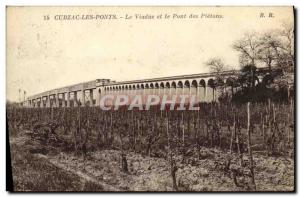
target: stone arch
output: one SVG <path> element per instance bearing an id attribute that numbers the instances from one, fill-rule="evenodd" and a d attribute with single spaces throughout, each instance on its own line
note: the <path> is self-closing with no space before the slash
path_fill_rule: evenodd
<path id="1" fill-rule="evenodd" d="M 183 88 L 183 82 L 182 81 L 178 81 L 177 86 L 179 88 Z"/>
<path id="2" fill-rule="evenodd" d="M 154 88 L 154 84 L 152 83 L 150 83 L 150 88 L 153 89 Z"/>
<path id="3" fill-rule="evenodd" d="M 197 89 L 198 85 L 197 80 L 192 80 L 191 87 L 196 87 Z"/>
<path id="4" fill-rule="evenodd" d="M 148 83 L 146 83 L 145 86 L 143 100 L 144 102 L 147 98 L 147 95 L 150 94 L 150 90 L 151 92 L 150 88 L 150 84 Z"/>
<path id="5" fill-rule="evenodd" d="M 158 95 L 160 91 L 159 88 L 159 84 L 157 81 L 155 84 L 154 82 L 154 87 L 153 94 Z"/>
<path id="6" fill-rule="evenodd" d="M 170 96 L 172 96 L 177 94 L 177 85 L 175 81 L 172 81 L 170 85 Z"/>
<path id="7" fill-rule="evenodd" d="M 177 102 L 179 102 L 180 98 L 179 96 L 183 94 L 184 94 L 184 85 L 182 81 L 178 81 L 177 84 L 176 90 L 176 94 L 179 95 L 177 99 Z"/>
<path id="8" fill-rule="evenodd" d="M 190 86 L 191 88 L 189 80 L 186 80 L 183 85 L 184 85 L 183 88 L 183 94 L 187 95 L 190 94 Z"/>
<path id="9" fill-rule="evenodd" d="M 171 84 L 172 89 L 173 88 L 176 88 L 177 86 L 175 81 L 174 80 Z"/>
<path id="10" fill-rule="evenodd" d="M 189 88 L 190 87 L 190 83 L 187 79 L 184 83 L 184 86 Z"/>
<path id="11" fill-rule="evenodd" d="M 215 80 L 212 78 L 210 78 L 207 83 L 207 86 L 213 88 L 215 88 Z"/>
<path id="12" fill-rule="evenodd" d="M 198 84 L 197 80 L 192 80 L 190 88 L 190 94 L 192 95 L 196 95 L 196 101 L 198 102 L 199 101 L 198 96 Z"/>
<path id="13" fill-rule="evenodd" d="M 199 83 L 199 87 L 200 86 L 205 88 L 206 87 L 206 83 L 204 79 L 201 79 Z"/>
<path id="14" fill-rule="evenodd" d="M 119 86 L 116 86 L 116 94 L 119 94 L 120 92 Z"/>
<path id="15" fill-rule="evenodd" d="M 164 88 L 165 86 L 165 85 L 162 81 L 160 84 L 160 88 Z"/>
<path id="16" fill-rule="evenodd" d="M 211 101 L 215 101 L 215 93 L 216 83 L 214 79 L 212 78 L 210 78 L 207 83 L 207 90 L 206 101 L 211 102 Z"/>
<path id="17" fill-rule="evenodd" d="M 156 92 L 161 98 L 162 96 L 163 95 L 165 90 L 164 91 L 164 86 L 165 86 L 163 82 L 158 83 L 158 82 L 155 84 L 156 88 Z"/>
<path id="18" fill-rule="evenodd" d="M 206 81 L 204 79 L 200 79 L 198 88 L 198 92 L 197 99 L 201 102 L 205 102 L 206 100 L 206 89 L 207 91 L 206 85 Z"/>
<path id="19" fill-rule="evenodd" d="M 154 84 L 152 83 L 150 83 L 149 92 L 149 94 L 153 94 L 155 90 L 154 89 Z"/>
<path id="20" fill-rule="evenodd" d="M 166 82 L 165 86 L 166 88 L 170 88 L 171 86 L 169 82 Z"/>

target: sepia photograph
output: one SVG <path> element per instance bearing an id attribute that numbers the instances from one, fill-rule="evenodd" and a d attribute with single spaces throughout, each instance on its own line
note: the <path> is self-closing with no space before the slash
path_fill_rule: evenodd
<path id="1" fill-rule="evenodd" d="M 291 6 L 6 6 L 6 169 L 7 190 L 14 192 L 231 192 L 295 192 L 296 177 L 295 172 L 295 108 L 295 8 Z"/>

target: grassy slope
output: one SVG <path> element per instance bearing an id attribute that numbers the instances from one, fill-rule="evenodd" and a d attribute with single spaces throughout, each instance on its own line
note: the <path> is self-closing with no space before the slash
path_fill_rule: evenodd
<path id="1" fill-rule="evenodd" d="M 58 168 L 47 161 L 46 159 L 34 157 L 31 153 L 13 144 L 11 145 L 12 167 L 14 186 L 14 191 L 96 191 L 94 190 L 101 191 L 102 189 L 101 187 L 90 182 L 83 181 L 76 175 L 69 173 Z"/>

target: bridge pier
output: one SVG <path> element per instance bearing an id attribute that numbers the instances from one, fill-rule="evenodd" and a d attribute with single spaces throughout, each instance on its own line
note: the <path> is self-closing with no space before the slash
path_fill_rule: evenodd
<path id="1" fill-rule="evenodd" d="M 89 106 L 94 106 L 93 95 L 93 89 L 90 89 L 89 92 Z"/>
<path id="2" fill-rule="evenodd" d="M 49 108 L 53 107 L 52 106 L 52 100 L 51 95 L 48 95 L 48 100 Z"/>
<path id="3" fill-rule="evenodd" d="M 39 100 L 40 102 L 39 107 L 42 108 L 44 107 L 43 102 L 43 97 L 40 97 Z"/>
<path id="4" fill-rule="evenodd" d="M 98 88 L 96 88 L 95 95 L 96 102 L 95 105 L 98 106 L 100 105 L 101 89 L 100 87 Z"/>
<path id="5" fill-rule="evenodd" d="M 50 95 L 50 106 L 51 108 L 55 107 L 55 95 Z"/>
<path id="6" fill-rule="evenodd" d="M 37 108 L 41 107 L 40 106 L 39 98 L 36 99 Z"/>
<path id="7" fill-rule="evenodd" d="M 86 103 L 85 102 L 85 91 L 83 88 L 81 91 L 81 106 L 84 107 Z"/>
<path id="8" fill-rule="evenodd" d="M 43 105 L 45 109 L 47 106 L 47 97 L 44 96 L 42 99 L 43 99 Z"/>
<path id="9" fill-rule="evenodd" d="M 37 106 L 39 109 L 41 105 L 40 98 L 37 98 Z"/>
<path id="10" fill-rule="evenodd" d="M 40 97 L 40 108 L 44 108 L 43 97 Z"/>
<path id="11" fill-rule="evenodd" d="M 73 99 L 74 107 L 77 107 L 78 105 L 77 95 L 77 91 L 74 91 L 74 95 Z"/>
<path id="12" fill-rule="evenodd" d="M 70 107 L 70 92 L 66 92 L 67 96 L 66 107 Z"/>
<path id="13" fill-rule="evenodd" d="M 58 108 L 59 106 L 59 94 L 58 93 L 54 95 L 55 99 L 55 107 Z"/>
<path id="14" fill-rule="evenodd" d="M 46 107 L 49 108 L 51 107 L 50 102 L 50 95 L 47 95 L 46 98 Z"/>
<path id="15" fill-rule="evenodd" d="M 43 97 L 40 97 L 40 102 L 41 100 L 40 107 L 43 108 L 44 108 L 44 104 Z"/>
<path id="16" fill-rule="evenodd" d="M 60 94 L 62 95 L 62 107 L 65 107 L 66 106 L 65 97 L 65 93 Z"/>
<path id="17" fill-rule="evenodd" d="M 55 107 L 55 96 L 53 95 L 49 95 L 50 102 L 50 106 L 51 108 Z"/>

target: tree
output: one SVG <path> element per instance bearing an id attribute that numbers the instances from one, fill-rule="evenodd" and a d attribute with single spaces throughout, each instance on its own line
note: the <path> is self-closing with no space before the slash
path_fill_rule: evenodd
<path id="1" fill-rule="evenodd" d="M 246 84 L 246 87 L 253 90 L 255 87 L 255 82 L 258 81 L 257 72 L 257 67 L 251 64 L 245 66 L 241 69 L 241 73 L 239 77 L 239 81 L 243 87 L 243 84 Z"/>
<path id="2" fill-rule="evenodd" d="M 240 59 L 240 64 L 242 67 L 250 64 L 254 66 L 256 65 L 256 61 L 259 59 L 258 56 L 259 53 L 261 49 L 261 43 L 256 33 L 246 33 L 242 39 L 236 41 L 233 45 L 233 49 L 239 52 L 240 52 L 239 61 Z"/>
<path id="3" fill-rule="evenodd" d="M 257 59 L 259 60 L 266 65 L 269 69 L 269 71 L 271 71 L 273 67 L 278 65 L 278 56 L 279 50 L 282 45 L 280 41 L 278 39 L 275 34 L 271 32 L 269 32 L 262 34 L 259 38 L 260 46 L 258 50 Z"/>
<path id="4" fill-rule="evenodd" d="M 215 89 L 218 88 L 221 93 L 221 97 L 223 95 L 224 91 L 223 91 L 225 87 L 226 84 L 224 83 L 225 79 L 225 77 L 223 74 L 224 71 L 228 70 L 229 67 L 225 65 L 222 59 L 218 57 L 215 57 L 210 59 L 206 62 L 206 66 L 208 66 L 211 72 L 214 72 L 216 76 L 216 79 L 214 80 L 209 80 L 208 83 L 208 87 L 209 85 L 212 89 L 213 87 L 213 94 L 215 94 Z"/>
<path id="5" fill-rule="evenodd" d="M 284 22 L 282 24 L 282 28 L 267 32 L 263 34 L 258 35 L 258 39 L 260 43 L 258 53 L 258 60 L 266 64 L 270 71 L 272 70 L 271 67 L 277 67 L 285 69 L 289 68 L 294 66 L 294 28 L 292 23 Z"/>
<path id="6" fill-rule="evenodd" d="M 215 88 L 217 87 L 221 87 L 225 85 L 224 82 L 225 78 L 223 74 L 224 71 L 229 70 L 229 66 L 225 65 L 225 64 L 222 59 L 218 57 L 215 57 L 210 59 L 206 62 L 206 66 L 208 66 L 210 70 L 210 72 L 214 72 L 216 75 L 216 80 L 214 80 L 213 84 L 210 84 L 210 86 Z"/>
<path id="7" fill-rule="evenodd" d="M 278 52 L 278 56 L 279 66 L 282 67 L 294 67 L 294 25 L 292 22 L 288 22 L 286 21 L 282 23 L 282 28 L 278 30 L 277 31 L 279 41 L 280 39 L 281 44 Z"/>
<path id="8" fill-rule="evenodd" d="M 217 57 L 216 57 L 209 59 L 206 63 L 206 64 L 209 68 L 211 72 L 215 72 L 215 73 L 219 74 L 225 70 L 226 68 L 226 67 L 221 58 Z"/>

